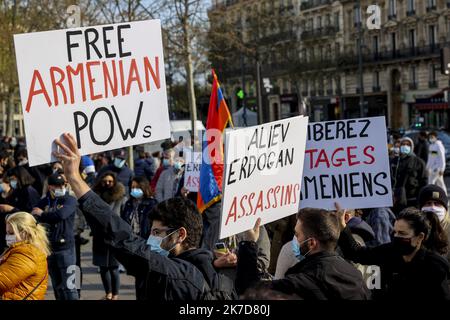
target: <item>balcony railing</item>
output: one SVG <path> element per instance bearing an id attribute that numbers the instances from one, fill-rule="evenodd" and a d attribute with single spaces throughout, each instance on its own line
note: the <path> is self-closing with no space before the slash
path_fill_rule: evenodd
<path id="1" fill-rule="evenodd" d="M 409 89 L 412 90 L 417 90 L 418 86 L 417 83 L 409 83 Z"/>
<path id="2" fill-rule="evenodd" d="M 301 5 L 300 9 L 303 10 L 308 10 L 317 7 L 325 5 L 330 4 L 334 1 L 332 0 L 308 0 L 310 1 L 305 1 L 301 3 Z"/>
<path id="3" fill-rule="evenodd" d="M 408 10 L 410 11 L 406 11 L 408 12 L 406 13 L 408 17 L 410 16 L 414 16 L 416 14 L 415 10 Z"/>
<path id="4" fill-rule="evenodd" d="M 446 43 L 432 45 L 419 47 L 407 48 L 400 50 L 392 50 L 380 51 L 375 53 L 371 52 L 372 53 L 363 54 L 363 63 L 386 62 L 386 61 L 399 60 L 412 59 L 418 57 L 431 56 L 440 54 L 440 49 L 448 44 Z M 338 64 L 343 66 L 347 65 L 358 64 L 358 56 L 355 54 L 346 54 L 339 58 L 340 63 Z"/>
<path id="5" fill-rule="evenodd" d="M 372 92 L 380 92 L 381 91 L 381 87 L 379 86 L 373 86 L 372 88 Z"/>
<path id="6" fill-rule="evenodd" d="M 436 5 L 432 5 L 434 6 L 427 6 L 426 10 L 427 12 L 436 11 L 437 7 L 436 9 Z"/>
<path id="7" fill-rule="evenodd" d="M 437 88 L 437 81 L 433 80 L 434 81 L 429 81 L 429 88 Z"/>
<path id="8" fill-rule="evenodd" d="M 397 14 L 391 14 L 389 15 L 388 16 L 388 20 L 395 20 L 397 16 L 395 15 Z"/>
<path id="9" fill-rule="evenodd" d="M 339 30 L 338 27 L 334 26 L 327 26 L 325 27 L 312 30 L 307 30 L 302 32 L 301 37 L 302 40 L 316 39 L 320 37 L 334 36 Z"/>
<path id="10" fill-rule="evenodd" d="M 333 90 L 331 89 L 327 89 L 326 93 L 328 93 L 326 94 L 330 96 L 333 95 Z"/>

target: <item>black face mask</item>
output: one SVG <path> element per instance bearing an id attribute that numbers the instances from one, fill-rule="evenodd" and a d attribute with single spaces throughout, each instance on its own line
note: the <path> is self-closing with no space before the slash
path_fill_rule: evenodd
<path id="1" fill-rule="evenodd" d="M 403 255 L 408 255 L 412 253 L 413 253 L 416 248 L 417 247 L 412 246 L 411 243 L 411 238 L 393 237 L 393 241 L 392 242 L 394 247 L 396 251 Z"/>

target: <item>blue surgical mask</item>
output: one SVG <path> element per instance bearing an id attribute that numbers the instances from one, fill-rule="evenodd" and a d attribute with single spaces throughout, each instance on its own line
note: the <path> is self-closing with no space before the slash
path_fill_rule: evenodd
<path id="1" fill-rule="evenodd" d="M 12 189 L 16 189 L 18 185 L 17 180 L 10 180 L 10 185 Z"/>
<path id="2" fill-rule="evenodd" d="M 180 162 L 175 162 L 174 167 L 176 170 L 181 170 L 182 169 L 182 165 L 184 165 Z"/>
<path id="3" fill-rule="evenodd" d="M 5 191 L 3 187 L 3 183 L 0 183 L 0 193 L 3 193 Z"/>
<path id="4" fill-rule="evenodd" d="M 126 161 L 120 158 L 115 158 L 114 161 L 114 166 L 120 169 L 121 168 L 124 166 Z"/>
<path id="5" fill-rule="evenodd" d="M 163 167 L 167 167 L 170 166 L 170 162 L 169 159 L 165 159 L 164 157 L 163 162 Z"/>
<path id="6" fill-rule="evenodd" d="M 142 198 L 144 193 L 142 189 L 138 188 L 133 188 L 130 193 L 131 196 L 137 199 Z"/>
<path id="7" fill-rule="evenodd" d="M 154 252 L 163 256 L 168 256 L 171 250 L 175 249 L 176 243 L 171 249 L 167 250 L 161 248 L 161 244 L 165 238 L 169 237 L 169 236 L 178 231 L 178 229 L 177 229 L 165 237 L 161 237 L 150 235 L 147 241 L 147 245 L 150 246 L 150 250 Z"/>
<path id="8" fill-rule="evenodd" d="M 54 194 L 56 198 L 63 197 L 64 197 L 66 193 L 66 189 L 64 188 L 60 189 L 56 189 L 54 190 Z"/>
<path id="9" fill-rule="evenodd" d="M 410 154 L 411 150 L 411 147 L 407 145 L 402 145 L 400 148 L 401 155 L 402 154 Z"/>
<path id="10" fill-rule="evenodd" d="M 292 242 L 291 241 L 292 249 L 294 256 L 300 261 L 302 261 L 310 251 L 304 254 L 301 252 L 300 245 L 311 239 L 312 238 L 309 238 L 304 241 L 300 244 L 298 242 L 296 237 L 294 235 Z"/>

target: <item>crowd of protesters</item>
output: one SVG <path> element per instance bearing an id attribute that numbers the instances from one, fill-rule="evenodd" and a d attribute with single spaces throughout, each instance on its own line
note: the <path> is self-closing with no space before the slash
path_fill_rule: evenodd
<path id="1" fill-rule="evenodd" d="M 56 300 L 78 300 L 82 294 L 79 289 L 68 285 L 68 267 L 80 266 L 80 247 L 90 241 L 82 235 L 88 228 L 92 237 L 93 264 L 98 267 L 105 294 L 101 299 L 116 300 L 120 298 L 120 271 L 135 277 L 136 299 L 141 300 L 218 300 L 279 298 L 312 300 L 335 299 L 450 299 L 449 280 L 450 275 L 448 241 L 450 233 L 447 192 L 443 177 L 445 169 L 445 151 L 435 133 L 419 135 L 417 142 L 407 138 L 396 139 L 390 147 L 390 161 L 394 207 L 351 210 L 340 208 L 338 202 L 334 211 L 310 208 L 300 210 L 297 214 L 260 227 L 258 220 L 253 229 L 226 239 L 219 239 L 220 203 L 211 206 L 201 216 L 196 207 L 196 194 L 183 188 L 184 168 L 183 148 L 189 147 L 183 139 L 162 143 L 160 151 L 151 155 L 138 147 L 132 170 L 129 165 L 127 150 L 121 150 L 80 157 L 73 136 L 67 134 L 55 141 L 60 150 L 54 154 L 58 162 L 29 168 L 24 140 L 5 138 L 0 144 L 0 251 L 0 299 L 44 299 L 50 276 Z M 379 284 L 369 286 L 367 270 L 371 265 L 380 269 Z"/>

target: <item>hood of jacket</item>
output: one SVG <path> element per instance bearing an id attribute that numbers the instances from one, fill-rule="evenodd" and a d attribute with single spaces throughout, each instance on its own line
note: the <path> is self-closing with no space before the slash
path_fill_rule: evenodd
<path id="1" fill-rule="evenodd" d="M 401 140 L 401 144 L 403 141 L 407 141 L 410 142 L 411 146 L 411 153 L 409 155 L 415 154 L 414 153 L 414 149 L 415 145 L 414 142 L 411 138 L 407 137 L 403 137 Z"/>
<path id="2" fill-rule="evenodd" d="M 184 260 L 192 264 L 200 270 L 208 284 L 208 285 L 212 286 L 215 277 L 217 273 L 213 266 L 213 260 L 214 258 L 212 252 L 205 249 L 192 249 L 194 250 L 189 250 L 182 253 L 177 256 L 177 258 Z"/>
<path id="3" fill-rule="evenodd" d="M 113 188 L 109 189 L 103 189 L 99 194 L 103 200 L 109 204 L 113 203 L 114 202 L 122 200 L 125 195 L 125 188 L 122 183 L 121 183 L 117 181 L 116 185 Z"/>

